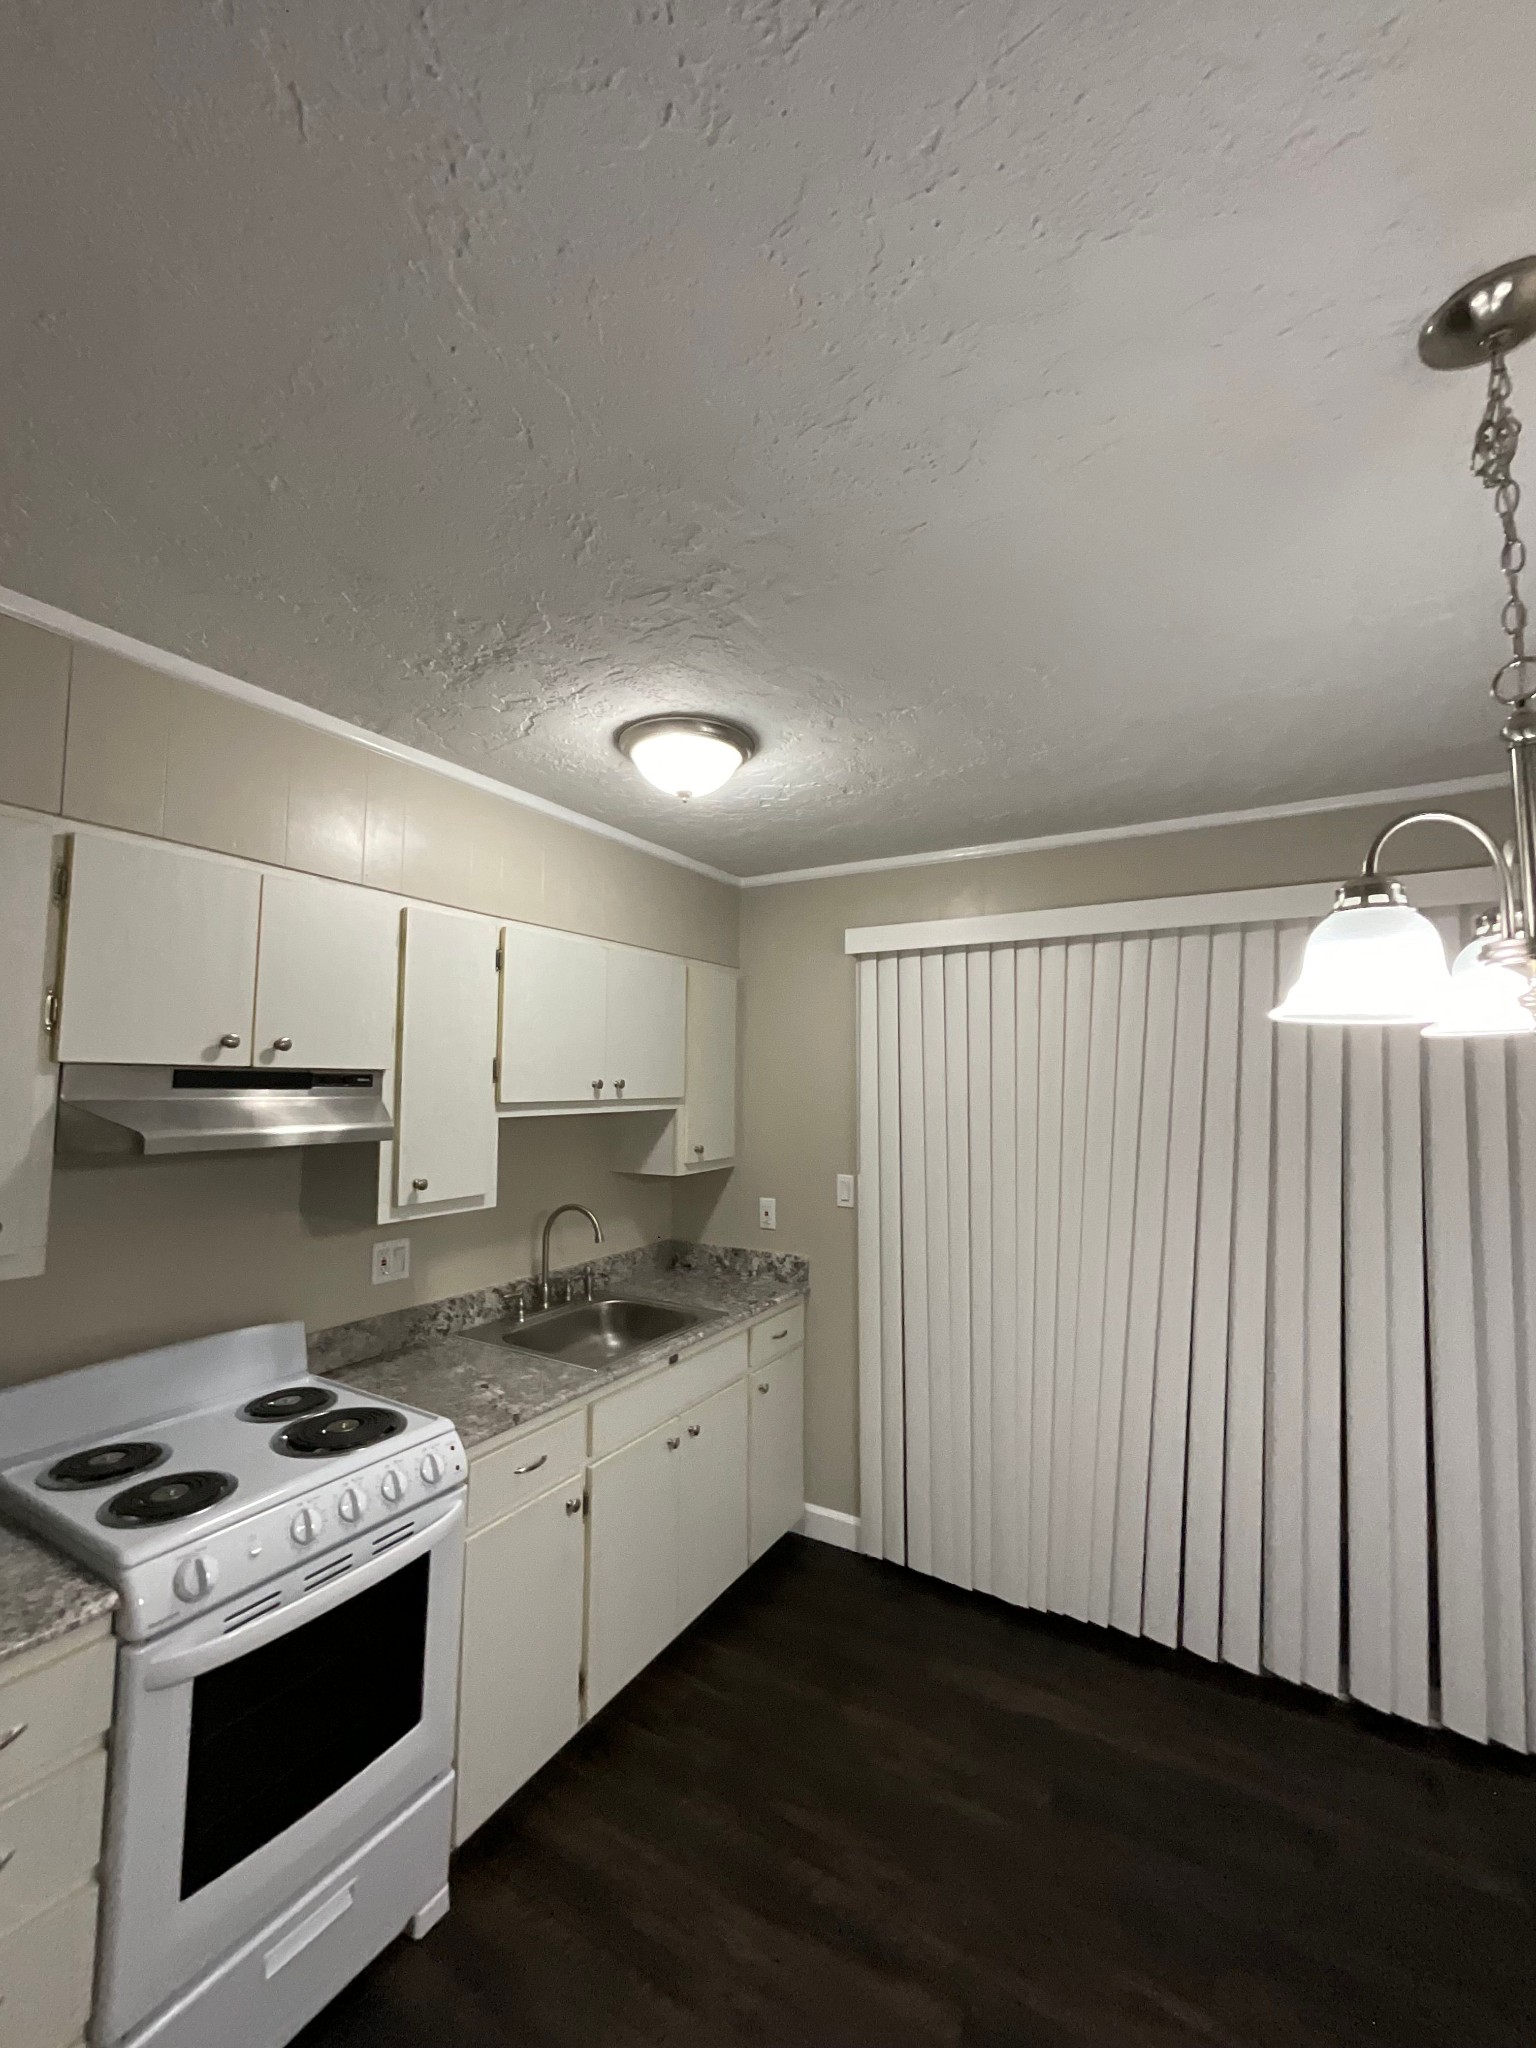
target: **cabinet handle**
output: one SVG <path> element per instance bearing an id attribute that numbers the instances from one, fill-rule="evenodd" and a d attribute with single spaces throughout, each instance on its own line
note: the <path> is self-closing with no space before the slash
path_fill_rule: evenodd
<path id="1" fill-rule="evenodd" d="M 221 1037 L 219 1041 L 221 1047 L 228 1049 L 237 1049 L 241 1043 L 240 1034 L 226 1032 Z"/>
<path id="2" fill-rule="evenodd" d="M 0 1851 L 0 1873 L 4 1872 L 13 1859 L 16 1852 L 14 1846 L 12 1848 Z"/>
<path id="3" fill-rule="evenodd" d="M 666 1448 L 670 1451 L 674 1451 L 679 1447 L 681 1439 L 677 1435 L 666 1439 Z"/>
<path id="4" fill-rule="evenodd" d="M 695 1424 L 688 1426 L 687 1433 L 690 1438 L 698 1438 L 701 1433 L 701 1425 Z"/>
<path id="5" fill-rule="evenodd" d="M 565 1501 L 565 1511 L 568 1516 L 574 1516 L 580 1512 L 583 1504 L 581 1496 L 569 1498 Z"/>
<path id="6" fill-rule="evenodd" d="M 539 1470 L 547 1463 L 548 1454 L 544 1453 L 529 1463 L 514 1469 L 514 1476 L 523 1476 Z"/>
<path id="7" fill-rule="evenodd" d="M 761 1394 L 766 1395 L 770 1390 L 770 1382 L 766 1381 L 762 1381 L 757 1384 L 757 1391 Z"/>
<path id="8" fill-rule="evenodd" d="M 6 1729 L 0 1730 L 0 1753 L 9 1748 L 27 1732 L 29 1723 L 23 1722 Z"/>
<path id="9" fill-rule="evenodd" d="M 430 1184 L 426 1177 L 418 1177 L 413 1179 L 411 1184 L 413 1189 L 418 1192 L 425 1192 Z"/>
<path id="10" fill-rule="evenodd" d="M 284 1052 L 291 1050 L 293 1046 L 293 1041 L 291 1037 L 284 1035 L 273 1040 L 273 1049 Z"/>

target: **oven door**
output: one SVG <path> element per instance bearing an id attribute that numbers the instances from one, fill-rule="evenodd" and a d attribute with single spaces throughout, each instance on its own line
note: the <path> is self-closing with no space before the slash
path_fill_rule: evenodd
<path id="1" fill-rule="evenodd" d="M 158 1640 L 120 1650 L 103 1894 L 102 1958 L 93 2039 L 113 2043 L 249 1936 L 416 1795 L 452 1770 L 464 1520 L 462 1496 L 420 1510 L 401 1533 L 385 1529 L 373 1541 L 393 1546 L 355 1566 L 337 1557 L 335 1578 L 234 1629 L 218 1609 Z"/>

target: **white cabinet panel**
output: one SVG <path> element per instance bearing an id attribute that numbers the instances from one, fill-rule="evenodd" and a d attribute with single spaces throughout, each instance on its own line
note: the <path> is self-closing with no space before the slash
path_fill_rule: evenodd
<path id="1" fill-rule="evenodd" d="M 500 1057 L 500 1100 L 506 1104 L 589 1103 L 611 1093 L 613 1074 L 607 1059 L 608 949 L 595 940 L 535 927 L 508 925 L 503 934 L 503 982 Z"/>
<path id="2" fill-rule="evenodd" d="M 771 1365 L 751 1375 L 749 1431 L 750 1556 L 753 1562 L 800 1521 L 804 1506 L 803 1446 L 803 1351 L 797 1351 L 775 1358 Z"/>
<path id="3" fill-rule="evenodd" d="M 587 1712 L 596 1712 L 667 1645 L 678 1627 L 678 1544 L 680 1423 L 674 1420 L 594 1464 L 590 1472 L 590 1535 L 587 1661 Z"/>
<path id="4" fill-rule="evenodd" d="M 0 1278 L 31 1277 L 43 1271 L 52 1174 L 52 1140 L 58 1077 L 47 1046 L 43 1009 L 49 968 L 51 879 L 54 856 L 54 835 L 48 828 L 0 819 L 0 982 Z"/>
<path id="5" fill-rule="evenodd" d="M 6 2048 L 56 2048 L 79 2037 L 90 2011 L 98 1900 L 96 1885 L 85 1884 L 5 1937 L 0 1937 L 0 1985 L 4 1985 L 4 2005 L 0 2007 L 0 2040 Z"/>
<path id="6" fill-rule="evenodd" d="M 493 1074 L 497 1019 L 494 928 L 483 920 L 413 903 L 406 908 L 404 922 L 396 1134 L 393 1147 L 396 1203 L 399 1211 L 432 1210 L 446 1203 L 484 1207 L 495 1201 L 497 1136 Z"/>
<path id="7" fill-rule="evenodd" d="M 578 1727 L 585 1563 L 582 1482 L 577 1476 L 473 1535 L 466 1546 L 457 1763 L 456 1844 L 464 1840 L 574 1735 Z"/>
<path id="8" fill-rule="evenodd" d="M 263 877 L 254 1040 L 256 1065 L 385 1071 L 393 1063 L 401 912 L 397 901 L 382 893 L 293 872 L 269 872 Z"/>
<path id="9" fill-rule="evenodd" d="M 722 1164 L 733 1159 L 736 1147 L 737 976 L 734 971 L 699 962 L 687 963 L 686 1089 L 682 1125 L 683 1163 L 688 1166 Z"/>
<path id="10" fill-rule="evenodd" d="M 682 959 L 616 946 L 607 949 L 607 1081 L 619 1100 L 677 1100 L 684 1095 L 687 965 Z"/>
<path id="11" fill-rule="evenodd" d="M 155 1065 L 250 1065 L 261 872 L 163 845 L 79 834 L 75 835 L 57 1052 L 62 1061 Z"/>
<path id="12" fill-rule="evenodd" d="M 685 1627 L 745 1570 L 748 1560 L 747 1445 L 748 1408 L 746 1382 L 739 1380 L 679 1417 L 682 1440 L 678 1550 L 678 1628 Z"/>

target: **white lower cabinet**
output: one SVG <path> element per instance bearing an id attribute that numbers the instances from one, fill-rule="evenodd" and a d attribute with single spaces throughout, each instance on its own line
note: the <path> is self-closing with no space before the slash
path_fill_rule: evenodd
<path id="1" fill-rule="evenodd" d="M 750 1401 L 750 1557 L 755 1562 L 774 1543 L 799 1524 L 804 1508 L 803 1399 L 803 1351 L 799 1349 L 776 1357 L 767 1367 L 754 1370 L 749 1377 Z"/>
<path id="2" fill-rule="evenodd" d="M 687 1626 L 745 1570 L 748 1562 L 747 1448 L 748 1402 L 746 1383 L 739 1380 L 681 1416 L 682 1438 L 678 1475 L 678 1629 Z"/>
<path id="3" fill-rule="evenodd" d="M 677 1632 L 679 1504 L 678 1463 L 682 1439 L 681 1424 L 674 1419 L 593 1464 L 590 1470 L 590 1541 L 586 1691 L 588 1713 L 596 1712 L 658 1654 Z"/>
<path id="4" fill-rule="evenodd" d="M 462 1842 L 542 1767 L 576 1732 L 579 1724 L 585 1565 L 582 1476 L 578 1475 L 470 1536 L 466 1544 L 458 1741 L 458 1771 L 455 1842 Z"/>

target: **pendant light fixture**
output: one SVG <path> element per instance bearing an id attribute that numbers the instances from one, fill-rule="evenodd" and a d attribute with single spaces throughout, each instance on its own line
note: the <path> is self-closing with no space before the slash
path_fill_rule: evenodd
<path id="1" fill-rule="evenodd" d="M 1417 1024 L 1433 1037 L 1520 1036 L 1536 1033 L 1536 656 L 1527 652 L 1528 611 L 1519 586 L 1527 554 L 1516 523 L 1521 493 L 1511 471 L 1522 427 L 1512 408 L 1508 353 L 1536 332 L 1536 256 L 1526 256 L 1470 281 L 1431 316 L 1418 337 L 1421 361 L 1434 370 L 1487 366 L 1487 398 L 1473 446 L 1472 469 L 1492 495 L 1502 532 L 1501 567 L 1507 590 L 1500 618 L 1511 652 L 1492 680 L 1491 694 L 1507 714 L 1500 733 L 1507 753 L 1517 830 L 1513 849 L 1502 848 L 1481 826 L 1457 813 L 1424 810 L 1395 819 L 1376 835 L 1358 878 L 1339 884 L 1333 912 L 1309 935 L 1298 981 L 1271 1015 L 1278 1021 L 1320 1024 Z M 1384 847 L 1401 830 L 1423 823 L 1457 826 L 1476 839 L 1495 871 L 1499 909 L 1479 919 L 1475 936 L 1449 971 L 1436 927 L 1411 906 L 1401 883 L 1380 869 Z"/>
<path id="2" fill-rule="evenodd" d="M 614 734 L 615 744 L 652 786 L 681 800 L 711 793 L 721 787 L 756 751 L 756 738 L 744 727 L 730 721 L 704 716 L 670 714 L 645 717 L 624 725 Z"/>

